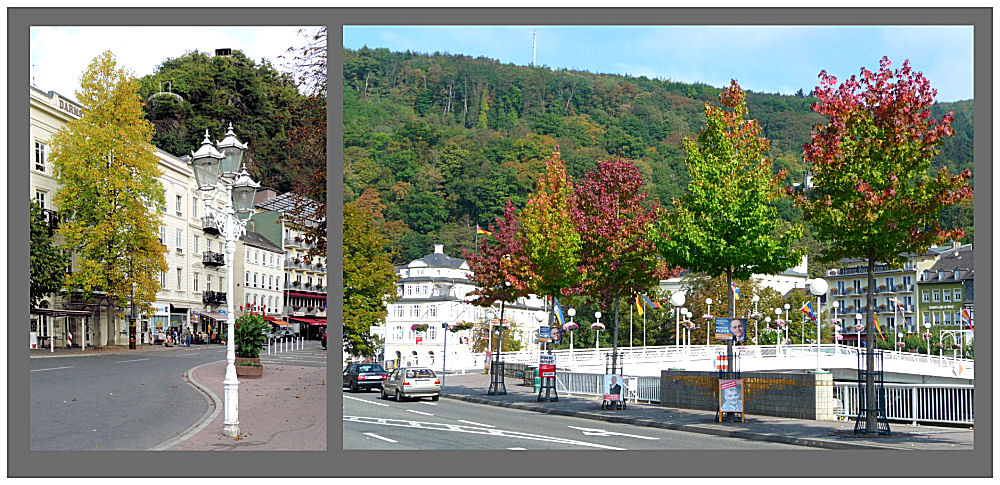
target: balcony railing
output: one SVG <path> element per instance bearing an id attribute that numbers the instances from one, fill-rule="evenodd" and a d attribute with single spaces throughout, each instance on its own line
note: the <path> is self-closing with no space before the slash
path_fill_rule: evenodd
<path id="1" fill-rule="evenodd" d="M 203 292 L 203 304 L 226 304 L 226 292 L 208 291 Z"/>
<path id="2" fill-rule="evenodd" d="M 212 234 L 217 235 L 222 233 L 215 218 L 207 216 L 202 217 L 202 229 L 205 234 Z"/>
<path id="3" fill-rule="evenodd" d="M 296 247 L 300 248 L 311 249 L 315 247 L 315 243 L 307 243 L 303 241 L 297 241 L 296 238 L 289 238 L 287 237 L 283 239 L 284 246 Z"/>
<path id="4" fill-rule="evenodd" d="M 222 253 L 212 252 L 211 250 L 203 252 L 203 264 L 207 266 L 221 266 L 225 264 L 225 255 Z"/>

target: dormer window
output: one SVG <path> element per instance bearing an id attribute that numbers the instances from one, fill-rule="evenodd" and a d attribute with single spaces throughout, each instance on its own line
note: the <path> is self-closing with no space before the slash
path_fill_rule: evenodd
<path id="1" fill-rule="evenodd" d="M 955 269 L 954 272 L 954 279 L 956 280 L 960 280 L 961 278 L 961 270 L 959 269 Z"/>
<path id="2" fill-rule="evenodd" d="M 929 281 L 929 270 L 924 270 L 923 273 L 923 280 L 925 281 Z"/>
<path id="3" fill-rule="evenodd" d="M 945 272 L 943 270 L 939 270 L 938 275 L 938 279 L 939 281 L 943 281 Z"/>

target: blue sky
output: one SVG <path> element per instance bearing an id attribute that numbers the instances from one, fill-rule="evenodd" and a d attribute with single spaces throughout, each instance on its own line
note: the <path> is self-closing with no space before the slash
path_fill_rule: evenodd
<path id="1" fill-rule="evenodd" d="M 489 57 L 505 63 L 528 65 L 532 60 L 532 31 L 537 32 L 537 65 L 542 66 L 662 78 L 684 82 L 699 82 L 722 87 L 735 77 L 744 88 L 752 91 L 791 94 L 800 89 L 807 93 L 816 86 L 818 73 L 824 69 L 842 79 L 858 73 L 861 67 L 876 70 L 881 56 L 888 56 L 895 67 L 900 67 L 904 59 L 909 59 L 915 70 L 922 71 L 938 92 L 938 101 L 970 100 L 973 95 L 973 28 L 969 26 L 537 26 L 344 26 L 344 46 L 351 49 L 385 47 L 395 51 L 437 52 Z"/>

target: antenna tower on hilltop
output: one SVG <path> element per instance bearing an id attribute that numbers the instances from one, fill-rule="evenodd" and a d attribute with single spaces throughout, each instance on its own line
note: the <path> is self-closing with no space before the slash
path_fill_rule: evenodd
<path id="1" fill-rule="evenodd" d="M 532 67 L 536 67 L 536 31 L 533 31 L 532 40 L 533 56 Z"/>

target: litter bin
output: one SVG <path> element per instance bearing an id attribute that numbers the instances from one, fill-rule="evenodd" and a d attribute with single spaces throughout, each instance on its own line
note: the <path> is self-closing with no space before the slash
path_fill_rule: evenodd
<path id="1" fill-rule="evenodd" d="M 539 376 L 539 371 L 536 367 L 533 371 L 534 381 L 534 392 L 538 393 L 539 391 L 540 393 L 541 384 L 541 380 Z"/>

